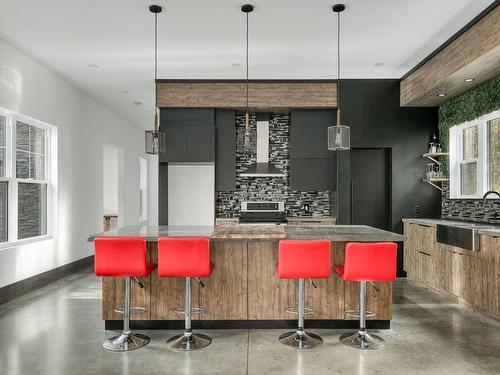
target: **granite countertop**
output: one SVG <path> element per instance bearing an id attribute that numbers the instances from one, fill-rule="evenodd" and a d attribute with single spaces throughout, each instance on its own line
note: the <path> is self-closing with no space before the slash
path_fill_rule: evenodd
<path id="1" fill-rule="evenodd" d="M 130 226 L 105 232 L 90 235 L 87 240 L 91 243 L 95 238 L 132 237 L 142 237 L 147 241 L 155 241 L 160 237 L 204 237 L 209 238 L 214 230 L 214 226 L 168 226 L 164 225 L 156 226 Z"/>
<path id="2" fill-rule="evenodd" d="M 248 224 L 239 225 L 223 226 L 216 226 L 211 236 L 212 239 L 285 239 L 284 225 L 266 224 L 260 224 L 256 225 Z"/>
<path id="3" fill-rule="evenodd" d="M 87 238 L 90 243 L 96 238 L 101 237 L 111 238 L 116 237 L 142 237 L 149 241 L 155 241 L 160 237 L 204 237 L 214 239 L 324 239 L 341 242 L 350 241 L 368 242 L 391 241 L 404 241 L 406 236 L 366 226 L 343 225 L 331 226 L 291 225 L 293 226 L 268 224 L 269 225 L 242 225 L 214 227 L 210 226 L 133 226 L 92 235 Z"/>
<path id="4" fill-rule="evenodd" d="M 285 226 L 286 239 L 327 239 L 331 241 L 342 242 L 350 241 L 365 242 L 406 241 L 406 236 L 399 234 L 382 230 L 372 227 L 361 225 L 339 225 L 326 227 L 324 226 L 313 227 L 315 226 Z"/>
<path id="5" fill-rule="evenodd" d="M 471 224 L 476 225 L 479 227 L 485 227 L 480 229 L 476 232 L 482 235 L 486 235 L 491 236 L 500 237 L 500 225 L 491 224 L 487 223 L 473 222 L 469 222 L 453 220 L 436 219 L 414 218 L 403 218 L 402 221 L 405 222 L 424 225 L 435 227 L 439 224 L 444 225 L 460 227 L 470 226 Z"/>
<path id="6" fill-rule="evenodd" d="M 314 224 L 321 225 L 335 225 L 336 221 L 336 218 L 332 217 L 328 217 L 323 216 L 319 217 L 286 217 L 288 225 L 299 225 L 303 223 L 303 224 L 314 225 Z"/>

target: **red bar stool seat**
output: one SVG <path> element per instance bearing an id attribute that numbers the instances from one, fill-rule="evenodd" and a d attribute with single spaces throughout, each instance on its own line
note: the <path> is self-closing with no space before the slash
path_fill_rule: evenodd
<path id="1" fill-rule="evenodd" d="M 168 348 L 175 351 L 192 351 L 204 348 L 210 344 L 212 340 L 209 336 L 192 333 L 191 324 L 191 317 L 192 313 L 203 313 L 204 309 L 191 307 L 191 279 L 193 276 L 202 288 L 204 285 L 199 279 L 199 277 L 210 276 L 214 266 L 210 262 L 210 253 L 209 240 L 206 238 L 160 238 L 158 242 L 158 274 L 162 277 L 185 277 L 185 285 L 184 308 L 175 310 L 176 313 L 184 314 L 185 320 L 185 329 L 183 334 L 174 336 L 167 340 Z"/>
<path id="2" fill-rule="evenodd" d="M 323 342 L 321 337 L 313 333 L 305 332 L 304 327 L 304 315 L 306 310 L 304 303 L 305 298 L 304 285 L 304 279 L 323 278 L 328 278 L 331 270 L 330 263 L 330 241 L 326 240 L 281 240 L 279 246 L 278 263 L 276 269 L 280 278 L 289 279 L 298 279 L 298 306 L 297 310 L 298 320 L 298 327 L 295 331 L 283 333 L 278 339 L 282 344 L 299 349 L 310 349 L 320 346 Z M 307 309 L 311 313 L 311 309 Z"/>
<path id="3" fill-rule="evenodd" d="M 103 347 L 107 350 L 111 351 L 122 352 L 137 349 L 148 344 L 150 340 L 149 337 L 141 334 L 133 333 L 130 328 L 130 314 L 145 312 L 145 308 L 135 307 L 130 307 L 131 291 L 130 284 L 132 276 L 142 288 L 143 286 L 136 278 L 148 276 L 156 267 L 156 263 L 147 263 L 146 243 L 143 238 L 98 238 L 94 240 L 95 254 L 95 272 L 97 276 L 114 277 L 123 277 L 124 292 L 123 293 L 124 298 L 123 310 L 114 310 L 123 314 L 123 328 L 122 332 L 119 336 L 111 337 L 103 342 Z"/>
<path id="4" fill-rule="evenodd" d="M 366 329 L 366 319 L 367 315 L 366 304 L 366 282 L 392 282 L 396 280 L 396 266 L 397 244 L 393 243 L 347 243 L 345 253 L 345 261 L 343 266 L 335 266 L 334 271 L 345 281 L 355 281 L 360 283 L 359 310 L 360 328 L 355 332 L 344 333 L 340 337 L 340 341 L 347 346 L 358 349 L 367 350 L 374 350 L 384 348 L 384 340 L 378 336 L 373 334 L 369 334 Z"/>

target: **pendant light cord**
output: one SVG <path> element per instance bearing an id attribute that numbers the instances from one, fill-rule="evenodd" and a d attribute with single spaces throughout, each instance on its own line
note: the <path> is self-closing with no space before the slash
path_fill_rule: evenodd
<path id="1" fill-rule="evenodd" d="M 158 126 L 158 116 L 156 102 L 156 84 L 157 80 L 158 62 L 158 12 L 153 15 L 155 16 L 154 27 L 154 86 L 155 90 L 154 91 L 153 110 L 155 114 L 154 123 L 154 129 L 157 133 L 159 131 Z"/>
<path id="2" fill-rule="evenodd" d="M 247 113 L 248 115 L 249 103 L 249 14 L 247 11 L 246 16 L 246 105 Z"/>
<path id="3" fill-rule="evenodd" d="M 341 114 L 340 105 L 340 12 L 337 12 L 338 19 L 337 24 L 337 126 L 340 126 L 340 112 Z"/>

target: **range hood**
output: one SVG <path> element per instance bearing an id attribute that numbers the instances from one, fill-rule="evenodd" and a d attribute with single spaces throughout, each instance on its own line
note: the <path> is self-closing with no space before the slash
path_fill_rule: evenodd
<path id="1" fill-rule="evenodd" d="M 249 167 L 249 168 L 239 175 L 242 177 L 285 177 L 285 173 L 273 165 L 269 164 L 269 120 L 257 120 L 257 162 Z"/>

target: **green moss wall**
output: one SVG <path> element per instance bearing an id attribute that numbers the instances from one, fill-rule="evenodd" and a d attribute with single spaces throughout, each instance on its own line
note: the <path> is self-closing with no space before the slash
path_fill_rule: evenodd
<path id="1" fill-rule="evenodd" d="M 500 76 L 490 81 L 457 97 L 452 99 L 439 107 L 439 123 L 440 141 L 444 151 L 448 151 L 449 132 L 449 128 L 457 124 L 472 120 L 500 108 Z M 448 164 L 447 161 L 443 164 L 444 173 L 448 174 Z"/>

